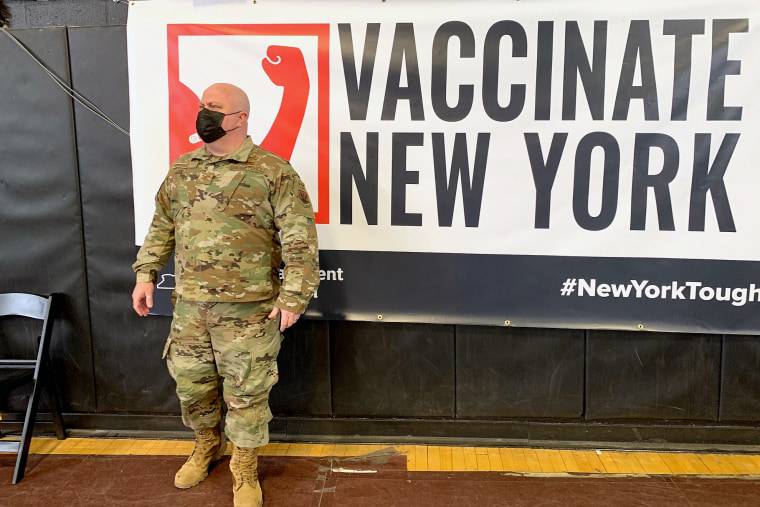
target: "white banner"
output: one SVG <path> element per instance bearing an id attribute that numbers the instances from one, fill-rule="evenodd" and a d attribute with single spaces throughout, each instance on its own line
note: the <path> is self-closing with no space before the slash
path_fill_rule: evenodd
<path id="1" fill-rule="evenodd" d="M 760 129 L 760 69 L 753 48 L 759 48 L 760 7 L 756 0 L 611 2 L 598 0 L 448 1 L 397 0 L 216 2 L 156 0 L 130 4 L 128 30 L 131 124 L 137 245 L 142 243 L 153 212 L 153 197 L 173 158 L 199 145 L 193 137 L 198 98 L 212 82 L 230 82 L 246 90 L 253 105 L 249 132 L 255 142 L 289 159 L 306 183 L 315 205 L 321 250 L 691 259 L 760 260 L 760 200 L 757 196 L 760 144 L 753 138 Z"/>

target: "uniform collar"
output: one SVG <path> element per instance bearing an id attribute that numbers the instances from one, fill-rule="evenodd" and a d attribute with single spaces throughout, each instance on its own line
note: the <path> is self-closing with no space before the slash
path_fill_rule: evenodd
<path id="1" fill-rule="evenodd" d="M 194 160 L 210 160 L 214 159 L 217 161 L 229 160 L 239 162 L 246 162 L 254 145 L 249 135 L 245 140 L 241 145 L 241 146 L 224 156 L 215 156 L 209 151 L 205 145 L 194 152 L 191 158 Z"/>

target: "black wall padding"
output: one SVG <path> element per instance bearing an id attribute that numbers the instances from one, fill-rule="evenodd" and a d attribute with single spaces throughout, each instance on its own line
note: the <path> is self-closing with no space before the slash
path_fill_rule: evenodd
<path id="1" fill-rule="evenodd" d="M 165 317 L 139 318 L 132 309 L 131 295 L 134 285 L 134 276 L 130 266 L 134 261 L 134 218 L 129 138 L 78 104 L 75 109 L 84 230 L 84 240 L 89 288 L 98 407 L 99 412 L 162 413 L 178 413 L 179 405 L 174 394 L 174 385 L 166 370 L 161 354 L 168 333 L 170 319 Z M 75 87 L 122 127 L 129 129 L 129 100 L 125 27 L 107 27 L 69 28 L 72 78 Z"/>
<path id="2" fill-rule="evenodd" d="M 687 335 L 656 333 L 643 333 L 612 331 L 590 331 L 587 339 L 586 396 L 586 416 L 588 420 L 603 419 L 619 419 L 696 420 L 717 421 L 720 389 L 721 336 L 717 335 Z"/>
<path id="3" fill-rule="evenodd" d="M 89 411 L 95 409 L 95 397 L 85 267 L 82 243 L 82 222 L 78 184 L 71 101 L 30 57 L 24 53 L 6 35 L 0 34 L 0 211 L 2 218 L 0 225 L 0 292 L 62 293 L 62 315 L 51 345 L 56 381 L 61 392 L 61 400 L 65 411 Z M 66 29 L 55 28 L 12 31 L 16 36 L 63 79 L 69 81 Z"/>
<path id="4" fill-rule="evenodd" d="M 326 321 L 309 320 L 302 318 L 291 328 L 285 331 L 278 360 L 278 365 L 280 376 L 278 384 L 273 388 L 270 397 L 270 404 L 272 412 L 277 415 L 292 416 L 332 416 L 331 382 L 329 340 L 330 324 Z"/>
<path id="5" fill-rule="evenodd" d="M 720 421 L 760 421 L 760 339 L 756 336 L 734 336 L 730 335 L 723 338 L 721 385 Z"/>
<path id="6" fill-rule="evenodd" d="M 457 418 L 522 418 L 527 417 L 577 419 L 583 415 L 584 395 L 584 330 L 515 328 L 474 326 L 457 326 L 456 342 L 457 358 Z"/>
<path id="7" fill-rule="evenodd" d="M 453 418 L 455 413 L 455 361 L 454 326 L 412 324 L 351 322 L 331 322 L 331 357 L 333 376 L 333 407 L 335 416 L 393 417 L 442 417 Z"/>

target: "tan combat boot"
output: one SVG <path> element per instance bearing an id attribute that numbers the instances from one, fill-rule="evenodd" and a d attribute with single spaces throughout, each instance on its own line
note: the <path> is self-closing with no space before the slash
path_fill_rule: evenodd
<path id="1" fill-rule="evenodd" d="M 184 489 L 192 487 L 198 484 L 207 477 L 209 468 L 214 463 L 222 459 L 226 450 L 226 439 L 218 426 L 213 428 L 203 428 L 195 430 L 196 438 L 195 446 L 193 452 L 186 462 L 176 474 L 174 484 L 177 488 Z"/>
<path id="2" fill-rule="evenodd" d="M 240 447 L 233 445 L 232 457 L 230 463 L 230 468 L 233 478 L 234 507 L 261 507 L 263 504 L 263 497 L 257 474 L 257 458 L 258 448 L 250 448 Z"/>

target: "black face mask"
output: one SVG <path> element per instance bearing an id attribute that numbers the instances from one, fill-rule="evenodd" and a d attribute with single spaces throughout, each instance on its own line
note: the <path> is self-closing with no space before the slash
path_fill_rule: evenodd
<path id="1" fill-rule="evenodd" d="M 225 116 L 240 113 L 241 111 L 225 114 L 218 111 L 213 111 L 203 107 L 198 113 L 196 121 L 196 130 L 199 136 L 204 143 L 212 143 L 223 137 L 228 131 L 224 130 L 221 125 Z M 239 127 L 230 130 L 234 130 Z"/>

